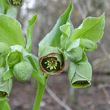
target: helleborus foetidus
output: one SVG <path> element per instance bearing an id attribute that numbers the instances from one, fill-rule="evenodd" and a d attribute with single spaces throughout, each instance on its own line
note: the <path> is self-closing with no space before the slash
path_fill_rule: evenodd
<path id="1" fill-rule="evenodd" d="M 23 82 L 29 79 L 31 76 L 33 69 L 30 63 L 26 61 L 22 61 L 18 63 L 14 66 L 13 70 L 13 74 L 16 79 L 22 82 Z"/>
<path id="2" fill-rule="evenodd" d="M 32 40 L 32 34 L 33 26 L 36 21 L 37 17 L 36 13 L 28 22 L 26 34 L 26 40 L 23 36 L 21 26 L 19 22 L 12 18 L 3 14 L 2 14 L 0 14 L 0 97 L 5 98 L 10 92 L 12 84 L 12 78 L 13 76 L 18 80 L 22 82 L 28 80 L 31 76 L 38 81 L 38 91 L 33 109 L 34 110 L 39 110 L 40 104 L 45 88 L 48 76 L 51 75 L 56 75 L 61 73 L 65 66 L 65 60 L 69 59 L 70 63 L 68 73 L 69 80 L 72 87 L 86 87 L 90 85 L 91 84 L 92 74 L 92 69 L 90 64 L 88 61 L 85 51 L 91 51 L 97 48 L 97 47 L 96 43 L 102 38 L 104 26 L 105 24 L 105 19 L 104 14 L 97 18 L 93 17 L 89 17 L 85 19 L 81 25 L 78 28 L 74 29 L 71 20 L 70 22 L 70 17 L 73 7 L 72 2 L 71 2 L 67 9 L 58 19 L 55 25 L 51 31 L 44 37 L 39 44 L 38 57 L 34 56 L 31 52 Z M 11 5 L 16 6 L 20 6 L 23 2 L 23 0 L 9 0 L 6 2 L 2 0 L 0 2 L 0 7 L 1 9 L 1 4 L 4 11 L 3 13 L 4 13 L 8 12 L 6 10 L 12 6 L 7 5 L 8 1 Z"/>
<path id="3" fill-rule="evenodd" d="M 25 0 L 8 0 L 9 4 L 15 7 L 22 6 L 24 1 Z"/>
<path id="4" fill-rule="evenodd" d="M 12 78 L 8 78 L 10 79 L 4 81 L 3 77 L 4 71 L 5 73 L 5 68 L 1 67 L 3 68 L 0 68 L 0 98 L 6 98 L 4 97 L 9 96 L 10 90 L 11 92 L 12 84 Z"/>
<path id="5" fill-rule="evenodd" d="M 45 73 L 52 74 L 50 75 L 55 75 L 60 74 L 63 69 L 64 69 L 65 65 L 65 59 L 63 54 L 58 48 L 52 47 L 46 47 L 46 49 L 45 49 L 40 53 L 39 58 L 41 59 L 39 59 L 41 70 Z"/>

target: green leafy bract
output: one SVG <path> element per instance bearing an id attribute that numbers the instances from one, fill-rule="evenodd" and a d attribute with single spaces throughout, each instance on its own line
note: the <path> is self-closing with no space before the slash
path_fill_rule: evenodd
<path id="1" fill-rule="evenodd" d="M 8 98 L 1 98 L 0 101 L 0 106 L 2 109 L 3 110 L 11 110 L 8 103 Z"/>
<path id="2" fill-rule="evenodd" d="M 72 2 L 71 2 L 66 11 L 61 15 L 57 21 L 56 25 L 54 27 L 51 31 L 51 32 L 47 34 L 44 38 L 39 44 L 39 53 L 47 46 L 57 47 L 61 47 L 60 43 L 60 39 L 61 35 L 62 34 L 60 30 L 60 26 L 64 25 L 65 24 L 69 21 L 70 21 L 70 17 L 72 10 L 73 7 Z"/>
<path id="3" fill-rule="evenodd" d="M 68 41 L 68 38 L 70 34 L 70 23 L 68 21 L 67 23 L 61 26 L 60 25 L 60 29 L 62 33 L 61 40 L 60 38 L 61 42 L 61 46 L 62 50 L 65 50 L 67 41 Z"/>
<path id="4" fill-rule="evenodd" d="M 37 14 L 36 14 L 29 20 L 28 20 L 27 33 L 26 32 L 27 40 L 26 49 L 30 54 L 32 43 L 32 34 L 33 26 L 35 23 L 37 18 Z"/>
<path id="5" fill-rule="evenodd" d="M 88 39 L 94 42 L 95 43 L 101 39 L 103 35 L 103 31 L 105 24 L 105 18 L 104 14 L 102 15 L 98 18 L 90 17 L 86 18 L 80 26 L 76 29 L 75 29 L 73 34 L 70 39 L 72 40 L 80 38 L 87 39 Z"/>
<path id="6" fill-rule="evenodd" d="M 88 39 L 80 39 L 80 46 L 84 48 L 84 51 L 91 51 L 96 49 L 97 48 L 97 44 L 96 44 L 92 41 Z"/>
<path id="7" fill-rule="evenodd" d="M 7 44 L 11 46 L 15 45 L 19 44 L 17 45 L 23 45 L 21 46 L 25 47 L 25 39 L 22 34 L 21 26 L 19 22 L 12 18 L 3 14 L 0 14 L 0 42 L 6 43 Z"/>

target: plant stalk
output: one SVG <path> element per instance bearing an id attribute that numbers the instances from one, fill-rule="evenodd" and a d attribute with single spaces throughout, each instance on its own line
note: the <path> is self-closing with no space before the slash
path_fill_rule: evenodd
<path id="1" fill-rule="evenodd" d="M 45 88 L 47 81 L 49 75 L 47 74 L 44 75 L 45 84 L 43 86 L 42 84 L 38 82 L 38 87 L 36 96 L 33 108 L 33 110 L 39 110 L 41 101 L 42 101 L 43 93 L 44 95 Z"/>

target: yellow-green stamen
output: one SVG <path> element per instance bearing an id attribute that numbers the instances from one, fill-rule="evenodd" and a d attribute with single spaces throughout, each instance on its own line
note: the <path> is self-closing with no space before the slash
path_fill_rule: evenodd
<path id="1" fill-rule="evenodd" d="M 21 2 L 21 0 L 13 0 L 13 5 L 19 5 Z"/>
<path id="2" fill-rule="evenodd" d="M 51 69 L 49 70 L 56 69 L 57 65 L 57 61 L 56 58 L 48 58 L 46 62 L 44 63 L 47 64 L 47 68 Z"/>
<path id="3" fill-rule="evenodd" d="M 7 93 L 2 91 L 0 91 L 0 97 L 3 97 L 7 95 Z"/>

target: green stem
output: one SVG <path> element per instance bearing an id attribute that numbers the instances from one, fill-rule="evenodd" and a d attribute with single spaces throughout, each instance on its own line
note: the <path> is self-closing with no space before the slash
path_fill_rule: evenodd
<path id="1" fill-rule="evenodd" d="M 7 9 L 5 7 L 4 9 L 4 14 L 8 13 L 7 12 Z"/>
<path id="2" fill-rule="evenodd" d="M 44 95 L 45 88 L 47 81 L 49 75 L 47 74 L 44 75 L 45 84 L 43 85 L 40 83 L 38 83 L 38 87 L 36 96 L 33 108 L 33 110 L 39 110 L 41 101 L 42 101 L 43 93 Z"/>
<path id="3" fill-rule="evenodd" d="M 6 98 L 2 100 L 0 100 L 0 110 L 11 110 L 9 104 L 8 103 L 8 99 Z"/>

